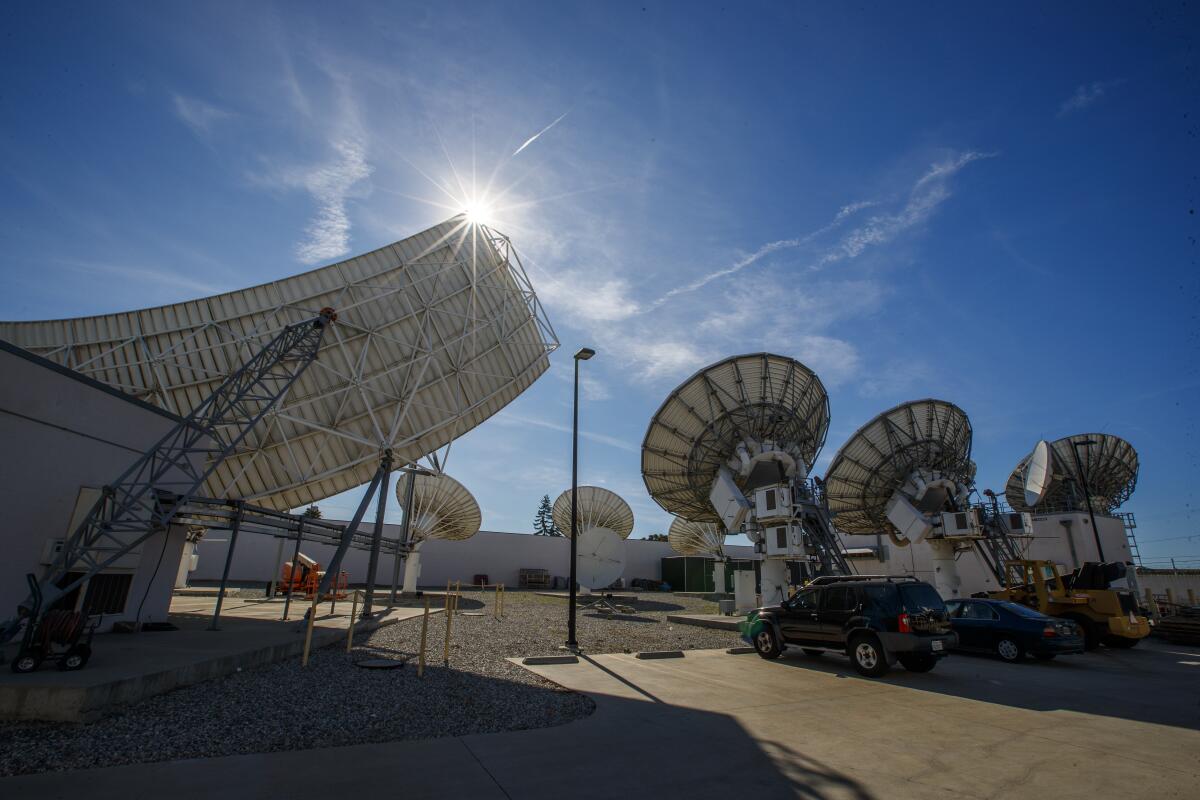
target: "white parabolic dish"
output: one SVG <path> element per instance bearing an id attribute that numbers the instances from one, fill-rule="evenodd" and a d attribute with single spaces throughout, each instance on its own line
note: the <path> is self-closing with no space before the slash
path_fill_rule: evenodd
<path id="1" fill-rule="evenodd" d="M 622 540 L 628 538 L 634 527 L 634 515 L 628 503 L 617 494 L 602 487 L 584 485 L 578 488 L 578 499 L 576 503 L 577 525 L 581 536 L 593 529 L 602 528 L 615 532 Z M 552 517 L 556 526 L 565 537 L 571 538 L 571 489 L 560 493 L 552 508 Z"/>
<path id="2" fill-rule="evenodd" d="M 580 535 L 577 545 L 577 579 L 579 584 L 593 590 L 601 590 L 613 584 L 622 574 L 624 567 L 624 540 L 613 531 L 603 528 L 593 528 Z"/>
<path id="3" fill-rule="evenodd" d="M 76 319 L 0 323 L 0 337 L 57 363 L 182 416 L 187 414 L 287 324 L 313 317 L 323 307 L 335 308 L 339 318 L 324 340 L 320 354 L 287 395 L 216 470 L 205 488 L 209 496 L 242 498 L 277 509 L 297 508 L 370 481 L 383 449 L 392 448 L 396 462 L 412 462 L 447 445 L 503 408 L 549 368 L 549 354 L 559 344 L 507 238 L 458 216 L 411 237 L 345 261 L 250 288 L 167 306 Z"/>
<path id="4" fill-rule="evenodd" d="M 461 483 L 445 474 L 431 475 L 409 473 L 396 483 L 396 494 L 400 507 L 407 512 L 404 508 L 408 480 L 414 479 L 412 519 L 408 541 L 415 543 L 430 539 L 453 540 L 465 540 L 477 533 L 481 525 L 481 511 L 477 501 Z"/>
<path id="5" fill-rule="evenodd" d="M 1049 442 L 1040 439 L 1030 455 L 1024 467 L 1024 493 L 1025 501 L 1028 506 L 1036 506 L 1046 494 L 1053 479 L 1052 460 Z"/>

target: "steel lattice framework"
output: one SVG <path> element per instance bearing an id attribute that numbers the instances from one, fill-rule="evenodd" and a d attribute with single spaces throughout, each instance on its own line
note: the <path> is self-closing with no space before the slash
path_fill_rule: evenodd
<path id="1" fill-rule="evenodd" d="M 331 309 L 324 309 L 316 318 L 288 326 L 228 378 L 209 397 L 109 485 L 78 527 L 67 537 L 57 558 L 45 571 L 40 581 L 42 601 L 48 607 L 151 537 L 166 530 L 178 512 L 197 494 L 226 457 L 238 447 L 315 360 L 322 341 L 336 316 Z M 8 634 L 15 630 L 19 618 L 3 627 Z M 79 573 L 73 580 L 63 581 L 68 572 Z"/>
<path id="2" fill-rule="evenodd" d="M 312 318 L 322 306 L 338 308 L 339 318 L 318 360 L 208 478 L 204 492 L 213 497 L 244 499 L 275 510 L 301 507 L 371 481 L 383 450 L 392 449 L 397 463 L 412 463 L 430 454 L 440 463 L 453 440 L 501 409 L 545 371 L 558 342 L 509 239 L 458 216 L 417 235 L 351 259 L 260 286 L 173 305 L 94 317 L 40 322 L 0 323 L 0 337 L 106 384 L 184 416 L 196 409 L 220 384 L 290 323 Z"/>

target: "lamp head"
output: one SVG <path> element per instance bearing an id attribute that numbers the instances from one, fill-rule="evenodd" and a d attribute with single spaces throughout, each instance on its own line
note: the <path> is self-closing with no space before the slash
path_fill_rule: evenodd
<path id="1" fill-rule="evenodd" d="M 574 355 L 575 360 L 590 360 L 596 353 L 596 351 L 587 347 L 582 347 Z"/>

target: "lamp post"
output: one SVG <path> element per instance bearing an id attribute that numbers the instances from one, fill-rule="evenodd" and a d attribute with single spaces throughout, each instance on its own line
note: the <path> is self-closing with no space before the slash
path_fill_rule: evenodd
<path id="1" fill-rule="evenodd" d="M 1091 500 L 1090 489 L 1087 483 L 1087 477 L 1082 467 L 1077 448 L 1081 446 L 1091 446 L 1098 443 L 1094 440 L 1089 439 L 1080 441 L 1071 440 L 1072 451 L 1077 469 L 1077 473 L 1081 480 L 1094 537 L 1100 561 L 1104 563 L 1105 559 Z"/>
<path id="2" fill-rule="evenodd" d="M 579 650 L 576 638 L 577 571 L 576 562 L 578 530 L 577 516 L 578 450 L 579 371 L 580 361 L 588 360 L 596 354 L 592 348 L 583 347 L 574 354 L 574 392 L 572 442 L 572 475 L 569 589 L 568 637 L 565 648 L 572 651 Z"/>

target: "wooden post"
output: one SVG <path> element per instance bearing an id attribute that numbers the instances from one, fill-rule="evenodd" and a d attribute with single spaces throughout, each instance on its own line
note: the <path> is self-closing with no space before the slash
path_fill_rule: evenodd
<path id="1" fill-rule="evenodd" d="M 311 646 L 311 642 L 317 610 L 319 595 L 314 594 L 308 618 L 302 661 L 302 667 L 307 667 L 309 660 Z"/>
<path id="2" fill-rule="evenodd" d="M 458 609 L 461 596 L 461 580 L 456 581 L 455 588 L 454 614 L 459 613 Z"/>
<path id="3" fill-rule="evenodd" d="M 1188 589 L 1187 592 L 1188 602 L 1189 606 L 1196 606 L 1196 600 L 1195 591 L 1192 589 Z"/>
<path id="4" fill-rule="evenodd" d="M 451 630 L 454 613 L 453 605 L 449 606 L 445 615 L 446 617 L 445 643 L 444 648 L 444 664 L 448 666 L 449 659 Z"/>
<path id="5" fill-rule="evenodd" d="M 499 619 L 500 585 L 495 583 L 494 588 L 494 600 L 493 615 L 495 619 Z"/>
<path id="6" fill-rule="evenodd" d="M 500 584 L 499 595 L 499 611 L 501 619 L 504 615 L 504 606 L 506 595 L 506 588 L 504 584 Z"/>
<path id="7" fill-rule="evenodd" d="M 352 611 L 349 622 L 346 649 L 347 654 L 351 652 L 354 630 L 357 617 L 357 611 L 359 599 L 359 591 L 355 590 L 352 603 Z"/>
<path id="8" fill-rule="evenodd" d="M 427 596 L 425 600 L 420 643 L 418 670 L 417 674 L 419 678 L 423 676 L 426 658 L 426 650 L 427 634 L 429 614 L 429 600 Z"/>
<path id="9" fill-rule="evenodd" d="M 1167 602 L 1170 606 L 1174 606 L 1175 604 L 1173 592 L 1171 588 L 1166 588 L 1165 592 L 1167 600 Z"/>
<path id="10" fill-rule="evenodd" d="M 1157 618 L 1161 616 L 1157 602 L 1151 589 L 1147 588 L 1145 591 L 1148 609 L 1149 608 L 1152 615 Z"/>

